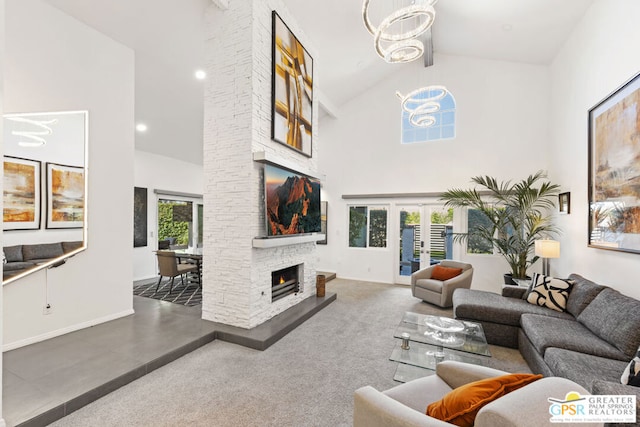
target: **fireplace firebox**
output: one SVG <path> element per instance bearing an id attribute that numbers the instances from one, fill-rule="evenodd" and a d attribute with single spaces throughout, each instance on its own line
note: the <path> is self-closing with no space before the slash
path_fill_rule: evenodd
<path id="1" fill-rule="evenodd" d="M 283 269 L 272 272 L 272 302 L 276 301 L 288 295 L 298 293 L 300 289 L 299 278 L 300 265 L 295 265 Z"/>

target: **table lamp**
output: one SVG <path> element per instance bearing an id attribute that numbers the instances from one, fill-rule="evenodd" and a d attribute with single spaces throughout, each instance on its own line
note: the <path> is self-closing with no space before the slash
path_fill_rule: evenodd
<path id="1" fill-rule="evenodd" d="M 535 240 L 535 255 L 541 257 L 543 260 L 543 275 L 549 275 L 549 258 L 560 258 L 560 245 L 559 241 L 551 240 L 547 239 Z"/>

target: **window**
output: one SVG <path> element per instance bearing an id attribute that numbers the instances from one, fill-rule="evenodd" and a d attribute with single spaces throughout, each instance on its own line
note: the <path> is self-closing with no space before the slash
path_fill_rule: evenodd
<path id="1" fill-rule="evenodd" d="M 453 96 L 448 90 L 444 97 L 438 101 L 440 105 L 439 110 L 431 113 L 420 113 L 415 109 L 411 113 L 402 108 L 401 127 L 401 140 L 402 144 L 409 144 L 455 138 L 455 116 L 456 104 Z M 443 93 L 441 89 L 432 89 L 428 90 L 423 90 L 414 95 L 411 99 L 420 100 L 426 100 L 430 98 L 436 98 Z M 430 116 L 435 120 L 434 124 L 428 127 L 414 125 L 411 121 L 412 114 L 417 118 L 423 118 L 426 116 Z M 419 105 L 418 102 L 406 101 L 410 108 L 415 108 Z"/>
<path id="2" fill-rule="evenodd" d="M 198 204 L 197 207 L 197 212 L 198 226 L 197 224 L 198 232 L 198 238 L 197 242 L 198 247 L 202 247 L 203 241 L 204 241 L 203 236 L 203 204 Z"/>
<path id="3" fill-rule="evenodd" d="M 477 235 L 473 235 L 473 231 L 481 228 L 492 229 L 492 224 L 489 218 L 479 210 L 475 209 L 468 209 L 468 227 L 467 229 L 470 234 L 467 240 L 467 253 L 478 254 L 494 254 L 492 243 L 485 239 Z"/>
<path id="4" fill-rule="evenodd" d="M 383 248 L 387 246 L 387 208 L 378 206 L 349 206 L 349 247 L 367 248 L 372 247 Z"/>
<path id="5" fill-rule="evenodd" d="M 178 249 L 192 247 L 202 247 L 203 237 L 203 208 L 202 201 L 194 198 L 161 194 L 158 198 L 157 203 L 157 227 L 158 244 L 167 249 Z"/>

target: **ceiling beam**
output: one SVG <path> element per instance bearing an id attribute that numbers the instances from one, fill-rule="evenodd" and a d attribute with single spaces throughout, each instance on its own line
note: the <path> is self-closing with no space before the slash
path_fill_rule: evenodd
<path id="1" fill-rule="evenodd" d="M 424 66 L 429 67 L 433 65 L 433 46 L 432 31 L 430 27 L 428 30 L 423 33 L 422 37 L 422 41 L 424 45 Z"/>
<path id="2" fill-rule="evenodd" d="M 219 9 L 223 10 L 223 11 L 228 9 L 229 4 L 229 0 L 212 0 L 212 3 L 218 7 Z"/>
<path id="3" fill-rule="evenodd" d="M 318 97 L 319 107 L 329 116 L 334 119 L 337 119 L 339 115 L 339 108 L 320 90 L 317 87 L 315 90 L 319 91 L 318 92 Z"/>

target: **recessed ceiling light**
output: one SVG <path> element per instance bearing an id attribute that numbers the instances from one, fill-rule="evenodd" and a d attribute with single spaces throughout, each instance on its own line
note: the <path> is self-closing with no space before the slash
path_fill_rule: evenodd
<path id="1" fill-rule="evenodd" d="M 502 27 L 503 30 L 506 31 L 511 31 L 513 28 L 514 27 L 510 24 L 503 24 Z"/>
<path id="2" fill-rule="evenodd" d="M 197 70 L 196 69 L 195 74 L 196 79 L 200 80 L 204 80 L 206 77 L 206 72 L 202 70 Z"/>
<path id="3" fill-rule="evenodd" d="M 136 130 L 139 132 L 146 132 L 148 128 L 146 124 L 142 123 L 138 123 L 136 126 Z"/>

